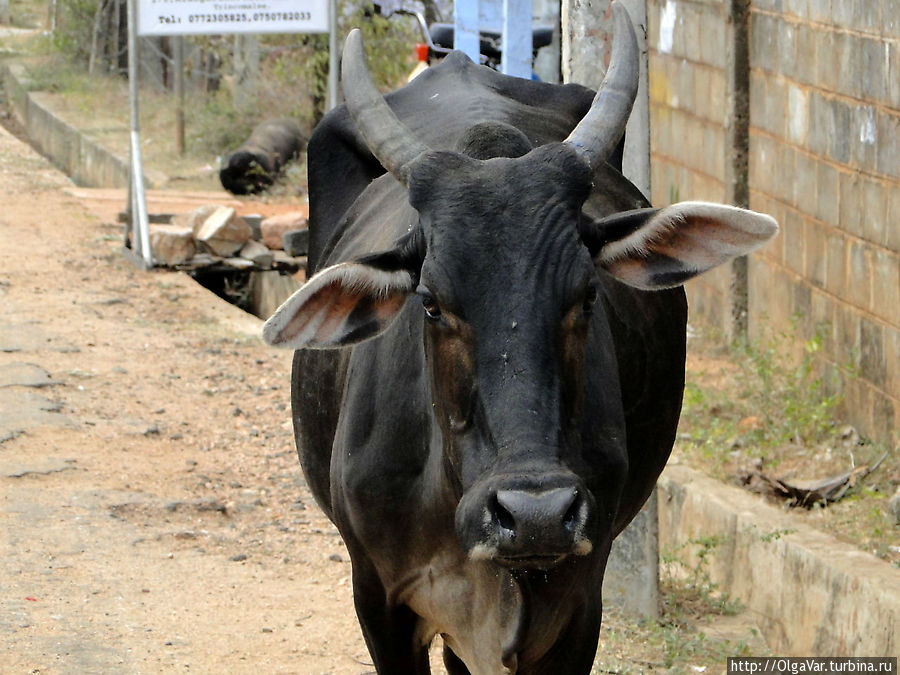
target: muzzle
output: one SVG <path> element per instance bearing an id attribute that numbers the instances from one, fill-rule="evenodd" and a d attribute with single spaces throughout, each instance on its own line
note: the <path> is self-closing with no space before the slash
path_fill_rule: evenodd
<path id="1" fill-rule="evenodd" d="M 528 473 L 509 475 L 492 475 L 482 480 L 465 493 L 456 511 L 456 531 L 463 546 L 472 560 L 490 560 L 507 568 L 549 570 L 570 556 L 585 556 L 593 550 L 594 544 L 588 535 L 595 508 L 593 497 L 578 477 L 570 472 L 561 471 L 550 473 Z"/>

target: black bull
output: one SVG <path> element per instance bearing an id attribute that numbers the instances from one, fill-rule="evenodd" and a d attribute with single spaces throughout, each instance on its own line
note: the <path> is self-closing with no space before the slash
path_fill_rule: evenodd
<path id="1" fill-rule="evenodd" d="M 767 241 L 778 228 L 768 216 L 725 206 L 690 201 L 657 211 L 619 172 L 618 150 L 637 84 L 637 50 L 627 13 L 615 4 L 616 34 L 611 67 L 597 95 L 576 85 L 558 86 L 508 78 L 455 54 L 384 100 L 370 84 L 357 32 L 348 37 L 342 78 L 347 104 L 328 115 L 310 140 L 311 268 L 316 274 L 266 322 L 267 342 L 294 348 L 293 415 L 301 463 L 318 502 L 339 528 L 352 558 L 355 607 L 375 665 L 381 674 L 429 673 L 427 646 L 436 633 L 445 639 L 444 660 L 449 673 L 589 673 L 601 619 L 601 583 L 611 542 L 645 502 L 670 452 L 679 415 L 684 379 L 686 305 L 682 281 Z"/>

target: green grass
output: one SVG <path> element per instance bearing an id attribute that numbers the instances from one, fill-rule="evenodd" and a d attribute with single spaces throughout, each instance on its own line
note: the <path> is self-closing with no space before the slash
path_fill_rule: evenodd
<path id="1" fill-rule="evenodd" d="M 661 555 L 660 576 L 661 611 L 658 619 L 628 617 L 615 607 L 605 607 L 600 641 L 592 674 L 607 673 L 626 674 L 660 670 L 677 673 L 721 672 L 729 656 L 765 655 L 766 649 L 753 622 L 741 603 L 720 592 L 709 573 L 710 560 L 720 548 L 728 543 L 724 537 L 712 536 L 693 539 Z M 776 538 L 784 532 L 773 532 L 770 536 Z"/>
<path id="2" fill-rule="evenodd" d="M 716 616 L 734 616 L 743 610 L 743 605 L 737 600 L 719 591 L 718 586 L 712 580 L 709 570 L 710 559 L 725 542 L 725 537 L 718 535 L 690 539 L 673 550 L 661 552 L 660 581 L 664 610 L 664 614 L 674 621 L 682 621 L 691 618 Z"/>
<path id="3" fill-rule="evenodd" d="M 781 447 L 787 444 L 810 445 L 821 442 L 833 434 L 837 426 L 836 411 L 841 399 L 835 392 L 840 384 L 836 379 L 828 380 L 816 358 L 822 348 L 824 336 L 821 332 L 809 340 L 799 341 L 794 330 L 772 335 L 761 341 L 731 348 L 726 354 L 734 368 L 729 374 L 730 380 L 721 387 L 710 387 L 689 379 L 685 389 L 682 432 L 690 435 L 692 442 L 705 450 L 707 456 L 717 454 L 722 447 L 764 449 Z M 799 356 L 790 353 L 796 344 L 802 345 Z"/>
<path id="4" fill-rule="evenodd" d="M 611 673 L 625 675 L 657 671 L 665 671 L 672 673 L 723 672 L 727 657 L 765 655 L 756 629 L 749 625 L 737 629 L 737 635 L 724 637 L 713 635 L 712 626 L 714 622 L 674 620 L 664 614 L 660 619 L 631 619 L 614 608 L 605 608 L 600 640 L 591 675 Z"/>

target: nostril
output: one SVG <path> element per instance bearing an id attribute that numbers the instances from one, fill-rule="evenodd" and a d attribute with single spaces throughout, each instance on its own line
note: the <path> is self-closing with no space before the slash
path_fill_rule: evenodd
<path id="1" fill-rule="evenodd" d="M 570 532 L 575 530 L 581 519 L 581 498 L 575 490 L 572 501 L 565 513 L 563 517 L 563 526 Z"/>
<path id="2" fill-rule="evenodd" d="M 515 533 L 515 519 L 508 509 L 502 505 L 496 494 L 493 498 L 493 508 L 494 516 L 499 527 L 512 533 Z"/>

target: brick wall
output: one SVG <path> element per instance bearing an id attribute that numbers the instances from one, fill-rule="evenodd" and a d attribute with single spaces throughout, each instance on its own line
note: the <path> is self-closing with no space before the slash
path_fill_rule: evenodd
<path id="1" fill-rule="evenodd" d="M 897 442 L 900 423 L 900 0 L 751 0 L 749 21 L 750 99 L 749 174 L 750 207 L 771 214 L 781 223 L 782 236 L 750 260 L 749 321 L 752 336 L 770 327 L 781 330 L 796 316 L 800 339 L 821 330 L 825 336 L 823 360 L 827 367 L 852 366 L 858 376 L 843 378 L 846 415 L 864 434 Z M 728 57 L 734 33 L 729 23 L 730 0 L 648 0 L 653 202 L 658 205 L 686 199 L 729 200 L 727 121 L 731 99 Z M 730 314 L 729 273 L 726 268 L 689 285 L 692 315 L 725 328 Z"/>
<path id="2" fill-rule="evenodd" d="M 649 83 L 651 114 L 651 171 L 652 203 L 658 206 L 684 200 L 726 201 L 725 170 L 725 139 L 727 82 L 726 67 L 726 15 L 724 2 L 712 0 L 684 0 L 674 3 L 663 0 L 648 0 Z M 693 283 L 689 289 L 692 314 L 705 316 L 709 321 L 722 325 L 728 312 L 729 270 L 721 268 Z"/>

